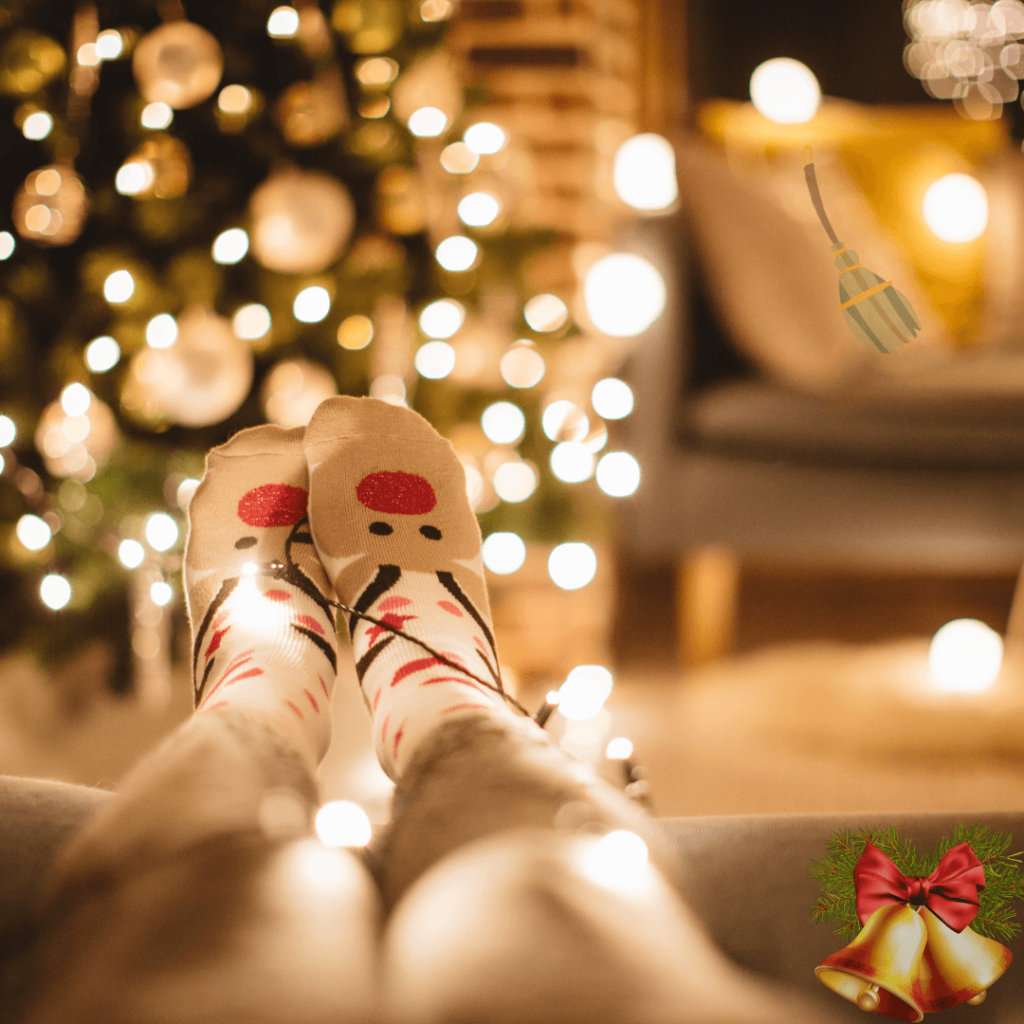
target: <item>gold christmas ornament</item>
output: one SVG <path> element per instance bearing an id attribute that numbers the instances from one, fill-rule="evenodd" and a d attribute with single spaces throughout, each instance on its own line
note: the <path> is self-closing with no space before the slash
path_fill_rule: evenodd
<path id="1" fill-rule="evenodd" d="M 968 926 L 959 934 L 947 926 L 926 907 L 919 911 L 927 932 L 927 944 L 919 971 L 922 1009 L 927 1012 L 942 1010 L 965 1001 L 976 1005 L 984 1000 L 987 989 L 1003 975 L 1012 960 L 1011 951 L 998 942 L 980 935 Z"/>
<path id="2" fill-rule="evenodd" d="M 223 421 L 237 410 L 248 395 L 253 375 L 253 356 L 250 347 L 236 336 L 229 321 L 195 305 L 186 310 L 177 320 L 178 336 L 167 348 L 145 348 L 133 358 L 122 394 L 122 404 L 126 412 L 141 424 L 152 427 L 174 423 L 190 427 L 208 426 Z"/>
<path id="3" fill-rule="evenodd" d="M 252 250 L 256 259 L 268 269 L 286 273 L 307 273 L 319 271 L 337 261 L 349 240 L 355 219 L 354 204 L 347 189 L 332 175 L 313 171 L 288 170 L 274 174 L 253 192 L 249 204 L 252 221 Z"/>
<path id="4" fill-rule="evenodd" d="M 163 25 L 146 35 L 137 45 L 133 58 L 133 72 L 140 91 L 148 103 L 162 102 L 176 109 L 188 108 L 203 102 L 218 88 L 223 71 L 223 58 L 220 45 L 210 32 L 189 21 L 174 21 Z"/>
<path id="5" fill-rule="evenodd" d="M 68 165 L 50 165 L 31 172 L 14 198 L 12 217 L 18 233 L 23 237 L 45 246 L 58 246 L 71 244 L 78 238 L 83 228 L 88 210 L 87 194 L 80 178 Z"/>
<path id="6" fill-rule="evenodd" d="M 827 958 L 815 968 L 815 975 L 830 989 L 867 1012 L 875 1012 L 898 1020 L 921 1022 L 924 1016 L 917 982 L 928 937 L 924 923 L 915 909 L 906 904 L 892 903 L 876 910 L 858 935 L 843 949 Z"/>
<path id="7" fill-rule="evenodd" d="M 280 361 L 272 368 L 265 381 L 262 390 L 262 400 L 267 420 L 281 427 L 289 428 L 306 426 L 320 402 L 338 393 L 334 378 L 324 366 L 304 359 Z"/>
<path id="8" fill-rule="evenodd" d="M 102 466 L 119 439 L 115 418 L 111 409 L 80 383 L 65 388 L 62 398 L 49 404 L 44 410 L 37 426 L 34 441 L 48 471 L 51 475 L 87 481 L 94 476 L 98 468 Z"/>
<path id="9" fill-rule="evenodd" d="M 13 34 L 5 43 L 0 53 L 0 91 L 8 95 L 29 96 L 38 92 L 64 70 L 67 56 L 61 46 L 51 38 L 31 31 L 20 31 Z"/>

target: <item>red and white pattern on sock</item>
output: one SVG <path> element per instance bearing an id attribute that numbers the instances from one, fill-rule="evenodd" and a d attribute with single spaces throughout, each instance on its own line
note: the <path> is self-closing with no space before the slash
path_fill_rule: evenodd
<path id="1" fill-rule="evenodd" d="M 374 720 L 378 755 L 386 771 L 396 778 L 420 739 L 450 714 L 508 709 L 500 693 L 497 657 L 489 627 L 445 565 L 443 547 L 439 546 L 438 570 L 431 572 L 401 568 L 402 552 L 396 550 L 395 565 L 383 564 L 355 606 L 378 621 L 356 618 L 352 635 L 358 676 Z M 393 516 L 425 516 L 434 511 L 437 501 L 433 487 L 421 476 L 399 471 L 378 471 L 362 477 L 355 490 L 359 503 L 371 511 Z M 441 540 L 441 531 L 431 521 L 418 527 L 424 538 Z M 394 633 L 397 629 L 422 641 L 439 654 L 439 658 L 411 640 Z M 376 535 L 378 554 L 391 532 Z M 483 685 L 474 675 L 491 684 Z"/>
<path id="2" fill-rule="evenodd" d="M 336 665 L 334 618 L 315 584 L 293 563 L 288 551 L 295 543 L 311 547 L 308 534 L 300 525 L 307 515 L 307 490 L 279 482 L 250 488 L 237 502 L 237 519 L 245 530 L 234 541 L 227 573 L 198 630 L 196 641 L 196 667 L 197 713 L 237 703 L 269 708 L 285 720 L 304 721 L 322 715 L 327 723 Z M 285 567 L 284 577 L 264 571 L 272 561 Z M 260 560 L 245 561 L 248 556 L 258 554 Z"/>

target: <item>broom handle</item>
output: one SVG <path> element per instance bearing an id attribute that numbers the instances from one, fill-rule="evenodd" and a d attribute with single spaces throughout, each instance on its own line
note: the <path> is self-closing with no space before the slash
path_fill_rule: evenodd
<path id="1" fill-rule="evenodd" d="M 813 160 L 813 151 L 810 146 L 806 146 L 803 151 L 803 156 L 805 163 L 805 175 L 812 202 L 816 212 L 823 226 L 831 241 L 836 245 L 841 244 L 831 225 L 824 209 L 817 182 Z"/>

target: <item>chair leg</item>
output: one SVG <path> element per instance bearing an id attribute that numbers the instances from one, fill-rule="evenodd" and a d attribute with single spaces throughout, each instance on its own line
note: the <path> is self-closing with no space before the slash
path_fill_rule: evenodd
<path id="1" fill-rule="evenodd" d="M 713 661 L 730 653 L 734 634 L 739 583 L 740 560 L 733 549 L 722 546 L 705 546 L 685 553 L 678 562 L 677 589 L 678 633 L 682 666 L 689 668 Z"/>

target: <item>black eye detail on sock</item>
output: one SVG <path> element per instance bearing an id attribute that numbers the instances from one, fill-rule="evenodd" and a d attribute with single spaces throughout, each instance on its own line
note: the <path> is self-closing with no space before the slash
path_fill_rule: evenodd
<path id="1" fill-rule="evenodd" d="M 425 537 L 432 540 L 440 540 L 442 536 L 441 531 L 436 527 L 429 525 L 424 525 L 419 528 L 419 532 Z"/>
<path id="2" fill-rule="evenodd" d="M 257 538 L 253 536 L 247 536 L 239 539 L 234 546 L 237 549 L 247 549 L 257 544 Z"/>
<path id="3" fill-rule="evenodd" d="M 389 535 L 393 533 L 393 527 L 386 523 L 378 521 L 370 524 L 369 528 L 370 532 L 376 535 L 385 536 Z"/>

